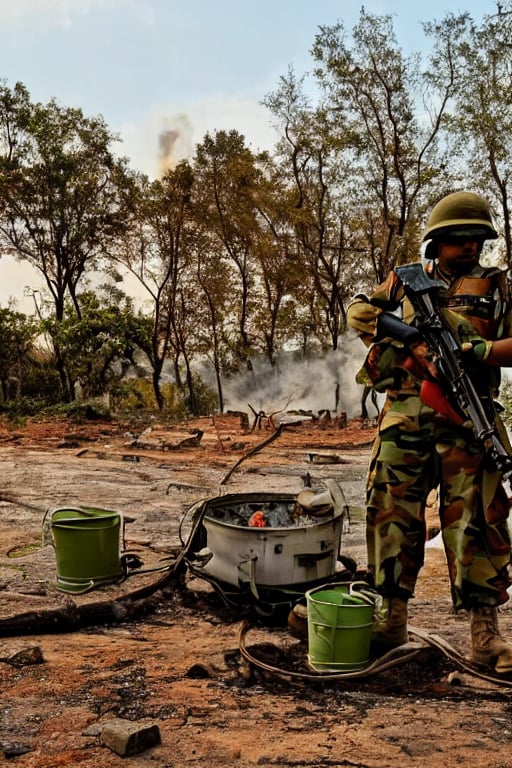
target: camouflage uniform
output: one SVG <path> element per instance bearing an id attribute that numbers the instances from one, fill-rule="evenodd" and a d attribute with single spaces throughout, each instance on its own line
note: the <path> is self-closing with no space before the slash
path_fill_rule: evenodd
<path id="1" fill-rule="evenodd" d="M 510 539 L 507 523 L 509 504 L 498 473 L 487 468 L 486 458 L 470 427 L 456 425 L 421 401 L 418 390 L 423 376 L 407 348 L 400 342 L 390 339 L 374 342 L 377 315 L 383 310 L 393 311 L 401 306 L 403 319 L 410 323 L 414 313 L 393 271 L 371 297 L 357 296 L 348 308 L 348 320 L 369 348 L 365 363 L 357 378 L 359 383 L 368 384 L 387 395 L 379 420 L 379 431 L 372 453 L 367 482 L 367 536 L 368 566 L 381 593 L 386 596 L 407 599 L 413 595 L 418 574 L 424 562 L 426 500 L 432 489 L 440 487 L 440 521 L 449 570 L 453 602 L 456 610 L 480 604 L 500 605 L 508 600 Z M 430 262 L 426 269 L 430 276 L 443 281 L 447 287 L 440 293 L 446 319 L 456 319 L 462 342 L 480 336 L 490 341 L 512 335 L 512 318 L 505 275 L 501 270 L 477 267 L 468 275 L 449 282 Z M 482 366 L 475 380 L 481 399 L 491 408 L 499 386 L 499 369 Z"/>

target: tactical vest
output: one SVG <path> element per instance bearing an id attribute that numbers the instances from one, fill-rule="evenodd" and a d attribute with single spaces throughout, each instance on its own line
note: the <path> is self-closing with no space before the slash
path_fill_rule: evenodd
<path id="1" fill-rule="evenodd" d="M 490 340 L 500 338 L 504 335 L 504 324 L 505 318 L 510 309 L 508 286 L 506 272 L 496 268 L 480 269 L 473 275 L 469 274 L 456 279 L 440 294 L 440 302 L 443 307 L 454 311 L 468 319 L 472 324 L 479 335 Z M 426 270 L 435 273 L 436 269 Z"/>

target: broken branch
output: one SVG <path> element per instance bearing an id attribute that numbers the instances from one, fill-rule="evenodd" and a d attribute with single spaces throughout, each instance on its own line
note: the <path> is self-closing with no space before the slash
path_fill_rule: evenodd
<path id="1" fill-rule="evenodd" d="M 279 437 L 283 430 L 285 425 L 281 423 L 275 432 L 267 438 L 246 452 L 233 466 L 220 481 L 220 485 L 225 484 L 239 465 L 248 458 L 256 453 Z"/>

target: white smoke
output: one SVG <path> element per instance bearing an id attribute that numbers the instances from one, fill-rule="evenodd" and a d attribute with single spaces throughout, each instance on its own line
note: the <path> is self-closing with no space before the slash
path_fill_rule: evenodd
<path id="1" fill-rule="evenodd" d="M 358 417 L 361 412 L 362 387 L 354 380 L 364 358 L 365 348 L 359 339 L 345 336 L 342 340 L 343 348 L 320 357 L 298 361 L 290 355 L 283 355 L 275 367 L 258 360 L 253 361 L 253 370 L 225 381 L 223 387 L 225 410 L 254 411 L 268 415 L 291 411 L 311 411 L 315 414 L 326 409 L 334 416 L 345 412 L 348 418 Z M 373 408 L 369 405 L 370 416 Z"/>
<path id="2" fill-rule="evenodd" d="M 37 293 L 44 288 L 40 273 L 25 260 L 15 260 L 11 255 L 3 255 L 0 259 L 0 307 L 8 307 L 11 302 L 15 311 L 23 312 L 30 315 L 34 313 L 34 292 Z"/>

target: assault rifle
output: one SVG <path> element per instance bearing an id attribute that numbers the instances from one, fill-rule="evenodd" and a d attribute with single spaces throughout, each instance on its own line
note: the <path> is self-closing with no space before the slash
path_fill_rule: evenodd
<path id="1" fill-rule="evenodd" d="M 382 313 L 379 317 L 379 331 L 408 343 L 423 338 L 434 356 L 439 374 L 438 381 L 425 379 L 422 386 L 421 396 L 424 402 L 438 410 L 440 401 L 446 404 L 445 413 L 460 425 L 469 420 L 475 436 L 485 448 L 496 469 L 507 478 L 512 474 L 512 459 L 501 439 L 494 421 L 490 419 L 467 371 L 467 353 L 463 352 L 459 340 L 442 315 L 439 304 L 439 293 L 444 284 L 429 277 L 420 263 L 396 267 L 395 271 L 403 285 L 405 294 L 411 303 L 415 312 L 415 326 L 410 326 L 389 313 Z"/>

